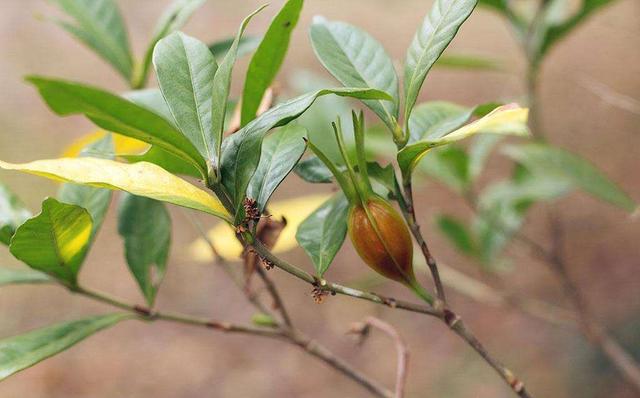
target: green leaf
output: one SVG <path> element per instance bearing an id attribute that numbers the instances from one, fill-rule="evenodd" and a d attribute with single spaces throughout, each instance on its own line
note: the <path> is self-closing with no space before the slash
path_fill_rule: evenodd
<path id="1" fill-rule="evenodd" d="M 470 15 L 478 0 L 436 0 L 431 10 L 416 33 L 407 51 L 404 68 L 405 105 L 404 112 L 405 121 L 408 121 L 420 90 L 428 72 L 453 39 L 461 25 Z"/>
<path id="2" fill-rule="evenodd" d="M 303 0 L 288 0 L 274 18 L 250 62 L 247 70 L 241 105 L 241 127 L 255 118 L 260 103 L 266 90 L 270 86 L 279 70 L 286 54 L 289 45 L 291 34 L 297 23 L 303 4 Z"/>
<path id="3" fill-rule="evenodd" d="M 128 82 L 132 78 L 133 62 L 130 47 L 124 22 L 114 0 L 49 0 L 57 5 L 74 20 L 74 24 L 63 21 L 56 21 L 59 25 L 96 52 L 100 56 L 113 66 Z"/>
<path id="4" fill-rule="evenodd" d="M 437 147 L 455 142 L 476 134 L 483 133 L 510 135 L 518 135 L 523 136 L 528 135 L 528 130 L 526 124 L 528 112 L 527 108 L 521 108 L 515 104 L 510 104 L 496 108 L 485 116 L 456 130 L 445 135 L 441 138 L 433 140 L 423 140 L 405 147 L 397 155 L 398 163 L 402 172 L 403 177 L 406 181 L 411 177 L 411 173 L 419 161 L 432 149 Z"/>
<path id="5" fill-rule="evenodd" d="M 93 241 L 97 232 L 103 223 L 111 198 L 111 190 L 68 183 L 62 185 L 58 194 L 58 199 L 62 202 L 69 204 L 76 205 L 85 209 L 89 212 L 93 223 L 92 227 L 91 240 Z M 80 157 L 97 157 L 109 159 L 113 159 L 113 144 L 110 133 L 103 138 L 89 145 L 80 153 Z"/>
<path id="6" fill-rule="evenodd" d="M 137 105 L 146 109 L 165 119 L 166 121 L 171 123 L 176 129 L 175 121 L 160 89 L 156 88 L 151 88 L 149 89 L 135 90 L 126 93 L 122 96 Z"/>
<path id="7" fill-rule="evenodd" d="M 296 235 L 296 239 L 300 245 L 310 257 L 313 263 L 319 277 L 322 277 L 327 270 L 344 241 L 346 236 L 349 206 L 348 202 L 343 194 L 339 192 L 323 204 L 308 217 L 306 218 L 298 228 Z"/>
<path id="8" fill-rule="evenodd" d="M 264 139 L 262 146 L 262 151 L 259 164 L 251 180 L 247 189 L 247 196 L 256 200 L 259 211 L 263 211 L 270 197 L 281 183 L 292 170 L 305 152 L 306 146 L 304 139 L 306 135 L 306 129 L 302 126 L 290 124 L 279 129 Z"/>
<path id="9" fill-rule="evenodd" d="M 396 183 L 395 172 L 392 164 L 388 164 L 386 167 L 382 167 L 379 163 L 375 162 L 367 162 L 367 169 L 368 175 L 370 179 L 378 183 L 384 187 L 388 192 L 395 195 L 396 193 Z"/>
<path id="10" fill-rule="evenodd" d="M 149 306 L 153 306 L 157 292 L 165 273 L 171 238 L 171 220 L 165 205 L 161 202 L 143 197 L 126 194 L 120 203 L 118 217 L 118 231 L 124 240 L 127 263 L 130 270 L 137 282 Z"/>
<path id="11" fill-rule="evenodd" d="M 294 172 L 305 181 L 311 183 L 331 183 L 333 179 L 333 176 L 331 172 L 326 166 L 317 156 L 313 155 L 299 162 L 294 169 Z"/>
<path id="12" fill-rule="evenodd" d="M 42 212 L 24 223 L 17 229 L 11 241 L 10 250 L 14 256 L 36 270 L 44 272 L 71 286 L 75 286 L 77 282 L 77 274 L 84 259 L 91 239 L 92 221 L 88 211 L 78 206 L 61 203 L 52 198 L 47 198 L 42 204 Z"/>
<path id="13" fill-rule="evenodd" d="M 339 81 L 345 86 L 367 88 L 374 88 L 389 93 L 394 100 L 388 102 L 378 101 L 365 101 L 365 104 L 369 107 L 393 130 L 397 121 L 399 100 L 398 91 L 398 79 L 392 61 L 380 43 L 367 33 L 347 23 L 330 21 L 320 17 L 315 17 L 310 31 L 311 41 L 316 55 L 326 69 Z"/>
<path id="14" fill-rule="evenodd" d="M 112 326 L 121 321 L 133 318 L 131 314 L 111 314 L 109 315 L 96 316 L 75 321 L 59 324 L 36 330 L 20 335 L 7 338 L 0 340 L 0 381 L 20 371 L 30 367 L 42 361 L 67 349 L 91 335 L 99 331 Z"/>
<path id="15" fill-rule="evenodd" d="M 257 36 L 248 36 L 244 35 L 238 42 L 236 58 L 238 58 L 253 52 L 259 45 L 261 41 L 261 37 Z M 236 39 L 233 37 L 218 41 L 209 45 L 209 49 L 216 59 L 223 58 L 229 50 Z"/>
<path id="16" fill-rule="evenodd" d="M 9 245 L 10 240 L 17 228 L 26 220 L 31 217 L 31 213 L 24 205 L 19 198 L 8 189 L 4 184 L 0 182 L 0 242 Z"/>
<path id="17" fill-rule="evenodd" d="M 454 218 L 446 215 L 440 215 L 437 219 L 437 224 L 440 230 L 454 245 L 461 252 L 468 255 L 474 255 L 476 250 L 474 241 L 466 226 Z"/>
<path id="18" fill-rule="evenodd" d="M 213 81 L 217 68 L 215 59 L 205 44 L 180 32 L 176 32 L 159 41 L 154 51 L 153 62 L 162 94 L 171 112 L 173 119 L 181 132 L 187 137 L 203 158 L 208 159 L 216 159 L 215 147 L 209 147 L 213 134 L 212 126 L 211 105 L 213 90 Z"/>
<path id="19" fill-rule="evenodd" d="M 134 79 L 133 85 L 137 87 L 143 87 L 146 82 L 150 65 L 152 60 L 153 52 L 156 45 L 161 39 L 178 30 L 184 25 L 195 11 L 204 4 L 206 0 L 174 0 L 165 10 L 158 21 L 154 31 L 152 39 L 148 46 L 141 64 Z"/>
<path id="20" fill-rule="evenodd" d="M 553 5 L 557 4 L 565 5 L 561 3 L 555 2 L 547 7 L 547 15 L 544 22 L 546 25 L 541 28 L 544 31 L 536 57 L 540 59 L 545 55 L 552 46 L 566 36 L 570 32 L 589 17 L 593 13 L 602 7 L 611 3 L 615 0 L 582 0 L 580 8 L 574 14 L 560 22 L 552 21 L 548 14 L 553 11 Z"/>
<path id="21" fill-rule="evenodd" d="M 223 219 L 229 221 L 229 215 L 218 199 L 178 177 L 151 163 L 143 162 L 128 164 L 105 159 L 83 157 L 85 158 L 65 158 L 46 160 L 41 160 L 20 164 L 14 164 L 0 161 L 0 168 L 19 171 L 40 176 L 58 181 L 69 182 L 103 188 L 126 191 L 136 195 L 143 196 L 177 205 L 202 211 Z"/>
<path id="22" fill-rule="evenodd" d="M 433 101 L 419 104 L 413 111 L 409 120 L 410 142 L 415 142 L 425 138 L 430 139 L 439 138 L 455 129 L 460 127 L 466 123 L 471 115 L 469 109 L 453 103 L 442 101 Z"/>
<path id="23" fill-rule="evenodd" d="M 470 181 L 469 174 L 469 158 L 466 152 L 460 148 L 454 145 L 435 149 L 424 161 L 420 163 L 420 170 L 422 170 L 432 177 L 435 178 L 459 193 L 464 192 L 469 185 Z"/>
<path id="24" fill-rule="evenodd" d="M 192 163 L 205 175 L 206 165 L 203 158 L 189 140 L 178 131 L 164 118 L 149 110 L 123 98 L 97 88 L 65 81 L 32 76 L 26 79 L 36 86 L 42 96 L 53 111 L 62 116 L 77 114 L 84 114 L 95 123 L 104 129 L 140 140 L 160 147 Z"/>
<path id="25" fill-rule="evenodd" d="M 212 114 L 211 112 L 212 128 L 213 133 L 209 138 L 207 144 L 209 148 L 214 148 L 215 158 L 207 159 L 211 164 L 216 175 L 220 176 L 219 170 L 221 161 L 222 143 L 226 110 L 229 94 L 233 67 L 236 61 L 238 45 L 246 27 L 252 18 L 256 14 L 266 7 L 266 5 L 259 8 L 244 19 L 232 44 L 219 66 L 213 80 L 213 94 L 211 104 Z"/>
<path id="26" fill-rule="evenodd" d="M 28 269 L 15 269 L 0 267 L 0 286 L 18 284 L 32 284 L 51 283 L 52 281 L 46 274 Z"/>
<path id="27" fill-rule="evenodd" d="M 435 64 L 435 67 L 454 69 L 485 71 L 499 71 L 503 68 L 497 61 L 493 59 L 475 55 L 461 54 L 444 54 L 439 58 Z"/>
<path id="28" fill-rule="evenodd" d="M 470 148 L 468 157 L 469 159 L 468 171 L 470 180 L 472 181 L 479 177 L 484 167 L 489 155 L 493 149 L 502 138 L 500 135 L 480 135 L 475 138 Z"/>
<path id="29" fill-rule="evenodd" d="M 317 98 L 328 94 L 365 99 L 391 99 L 386 93 L 372 89 L 337 88 L 335 89 L 325 89 L 305 94 L 275 106 L 258 117 L 234 134 L 225 140 L 221 166 L 222 182 L 237 207 L 244 198 L 248 184 L 254 173 L 259 162 L 262 139 L 270 129 L 284 125 L 297 118 L 309 108 Z"/>
<path id="30" fill-rule="evenodd" d="M 560 183 L 567 183 L 586 192 L 599 199 L 621 208 L 628 212 L 633 212 L 638 208 L 638 204 L 600 171 L 588 161 L 575 154 L 559 148 L 543 144 L 527 144 L 516 146 L 509 146 L 503 151 L 510 157 L 521 163 L 535 175 L 541 174 L 548 178 L 552 177 Z"/>
<path id="31" fill-rule="evenodd" d="M 442 101 L 434 101 L 421 104 L 414 108 L 409 121 L 410 137 L 409 143 L 423 139 L 432 140 L 438 139 L 461 127 L 473 117 L 483 117 L 501 105 L 497 103 L 486 103 L 470 108 L 461 106 L 453 103 Z"/>

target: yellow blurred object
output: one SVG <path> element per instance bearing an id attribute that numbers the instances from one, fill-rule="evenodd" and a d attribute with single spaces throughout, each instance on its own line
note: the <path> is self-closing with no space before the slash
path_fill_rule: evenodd
<path id="1" fill-rule="evenodd" d="M 150 145 L 142 141 L 118 134 L 112 134 L 115 151 L 115 153 L 119 155 L 124 154 L 138 154 L 147 150 Z M 98 130 L 82 136 L 76 139 L 69 144 L 62 153 L 62 157 L 77 157 L 84 148 L 90 144 L 104 137 L 107 132 L 103 130 Z"/>
<path id="2" fill-rule="evenodd" d="M 283 215 L 287 221 L 287 225 L 283 230 L 273 250 L 274 254 L 288 251 L 297 246 L 295 235 L 299 225 L 315 210 L 324 202 L 331 197 L 331 194 L 316 194 L 268 203 L 268 209 L 274 218 L 279 220 Z M 236 240 L 234 229 L 225 223 L 219 223 L 208 232 L 209 238 L 220 255 L 228 260 L 239 260 L 242 253 L 242 245 Z M 190 245 L 189 250 L 190 255 L 198 262 L 207 262 L 213 260 L 213 253 L 205 240 L 201 238 Z"/>

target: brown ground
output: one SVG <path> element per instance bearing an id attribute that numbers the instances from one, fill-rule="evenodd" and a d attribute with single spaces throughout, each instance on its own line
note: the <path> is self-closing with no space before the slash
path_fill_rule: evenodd
<path id="1" fill-rule="evenodd" d="M 67 352 L 0 383 L 0 397 L 56 398 L 95 397 L 364 397 L 368 394 L 340 375 L 292 347 L 248 337 L 224 335 L 178 325 L 129 322 L 95 336 Z M 611 105 L 584 87 L 584 81 L 593 80 L 630 97 L 640 98 L 640 4 L 633 0 L 620 0 L 590 21 L 552 51 L 543 69 L 541 93 L 544 127 L 553 143 L 573 149 L 593 161 L 635 198 L 639 199 L 640 115 Z M 33 17 L 52 14 L 51 7 L 41 0 L 3 0 L 0 9 L 0 159 L 16 161 L 55 157 L 67 142 L 92 128 L 81 118 L 60 119 L 50 113 L 32 88 L 22 82 L 23 75 L 37 73 L 91 82 L 119 91 L 125 87 L 108 67 L 52 24 Z M 360 349 L 344 334 L 350 323 L 372 313 L 394 324 L 410 344 L 411 357 L 407 397 L 511 397 L 510 392 L 486 364 L 434 320 L 336 296 L 318 307 L 309 296 L 309 288 L 274 270 L 273 277 L 279 282 L 298 324 L 367 373 L 391 386 L 395 363 L 392 344 L 377 334 Z M 452 303 L 493 352 L 521 374 L 536 397 L 633 397 L 632 393 L 576 333 L 545 324 L 512 311 L 496 310 L 452 293 Z M 616 331 L 627 331 L 625 344 L 640 355 L 640 276 L 639 224 L 621 212 L 578 193 L 554 205 L 567 230 L 566 252 L 572 273 L 586 293 L 598 319 Z M 520 77 L 523 59 L 502 20 L 485 10 L 477 10 L 453 44 L 454 50 L 496 57 L 508 67 L 506 73 L 473 73 L 437 70 L 430 75 L 422 99 L 446 99 L 470 104 L 499 99 L 518 99 L 523 91 Z M 415 28 L 429 7 L 429 2 L 410 0 L 395 3 L 380 0 L 308 1 L 280 79 L 284 82 L 294 70 L 305 68 L 324 73 L 313 55 L 305 31 L 315 13 L 346 20 L 372 32 L 396 59 L 401 59 Z M 173 212 L 175 226 L 171 265 L 159 298 L 159 307 L 242 322 L 253 313 L 219 270 L 189 262 L 184 249 L 196 236 L 179 212 Z M 0 336 L 109 310 L 54 287 L 9 287 L 0 289 Z M 112 211 L 83 270 L 82 281 L 130 301 L 142 301 L 125 265 Z M 429 224 L 435 215 L 446 210 L 465 216 L 464 206 L 451 194 L 433 183 L 420 192 L 419 214 L 437 257 L 460 270 L 478 275 L 477 266 L 454 252 Z M 210 1 L 185 29 L 205 41 L 226 37 L 259 2 Z M 566 305 L 558 285 L 542 264 L 530 260 L 524 251 L 514 247 L 516 271 L 505 276 L 513 291 Z M 136 51 L 140 53 L 164 1 L 121 1 Z M 36 210 L 44 196 L 55 193 L 54 183 L 4 172 L 1 177 Z M 346 281 L 365 273 L 347 244 L 330 273 L 332 279 Z M 545 243 L 546 209 L 535 208 L 526 230 Z M 279 1 L 249 27 L 250 32 L 263 32 Z M 301 183 L 295 177 L 277 192 L 280 198 L 296 195 Z M 286 257 L 311 268 L 302 250 L 295 250 Z M 411 298 L 391 283 L 377 289 L 389 294 Z M 0 251 L 1 264 L 18 265 L 5 249 Z"/>

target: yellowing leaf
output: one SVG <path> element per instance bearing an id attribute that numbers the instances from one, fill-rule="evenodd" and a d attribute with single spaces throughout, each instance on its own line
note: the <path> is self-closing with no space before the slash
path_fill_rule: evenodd
<path id="1" fill-rule="evenodd" d="M 484 133 L 495 134 L 525 136 L 529 134 L 527 126 L 528 108 L 522 108 L 516 104 L 508 104 L 495 109 L 483 117 L 456 130 L 436 140 L 422 140 L 405 147 L 398 153 L 397 160 L 405 179 L 410 178 L 411 173 L 420 160 L 433 148 L 452 143 L 476 134 Z"/>
<path id="2" fill-rule="evenodd" d="M 295 235 L 299 225 L 316 209 L 330 197 L 330 194 L 316 194 L 279 201 L 274 201 L 269 204 L 268 209 L 275 219 L 279 219 L 283 216 L 287 219 L 287 225 L 283 230 L 274 248 L 274 253 L 280 253 L 288 251 L 297 246 Z M 242 245 L 236 240 L 234 229 L 227 224 L 221 223 L 211 229 L 207 235 L 220 255 L 226 259 L 231 260 L 238 260 L 242 252 Z M 213 260 L 213 255 L 207 243 L 201 238 L 189 246 L 189 253 L 196 261 L 203 262 L 207 262 Z"/>
<path id="3" fill-rule="evenodd" d="M 112 137 L 116 154 L 140 154 L 150 147 L 150 145 L 142 141 L 118 134 L 113 133 Z M 97 141 L 105 136 L 106 132 L 103 130 L 97 130 L 95 131 L 80 137 L 71 142 L 64 150 L 61 157 L 77 157 L 84 148 L 90 144 Z"/>
<path id="4" fill-rule="evenodd" d="M 135 195 L 142 196 L 206 212 L 226 220 L 231 220 L 229 215 L 217 198 L 179 178 L 156 165 L 146 162 L 140 162 L 133 164 L 120 163 L 111 160 L 87 157 L 80 158 L 64 158 L 48 160 L 41 160 L 20 164 L 14 164 L 0 161 L 0 168 L 20 171 L 64 182 L 69 182 L 103 188 L 127 191 Z"/>

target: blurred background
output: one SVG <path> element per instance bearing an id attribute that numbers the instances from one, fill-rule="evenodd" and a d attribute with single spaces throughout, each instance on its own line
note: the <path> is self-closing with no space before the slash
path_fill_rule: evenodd
<path id="1" fill-rule="evenodd" d="M 293 346 L 247 336 L 229 335 L 166 323 L 125 322 L 0 383 L 0 397 L 301 397 L 367 397 L 366 391 Z M 587 157 L 637 200 L 640 196 L 640 112 L 640 3 L 634 0 L 618 0 L 595 15 L 551 51 L 542 68 L 540 83 L 540 120 L 549 141 Z M 395 325 L 407 342 L 411 353 L 406 397 L 510 397 L 512 393 L 485 363 L 437 320 L 339 296 L 327 298 L 323 304 L 314 304 L 309 287 L 274 269 L 270 274 L 277 281 L 298 325 L 367 374 L 392 387 L 395 371 L 395 347 L 385 336 L 375 333 L 360 347 L 346 332 L 351 324 L 373 314 Z M 68 142 L 94 129 L 81 117 L 60 118 L 53 115 L 22 77 L 34 73 L 93 83 L 117 92 L 127 88 L 109 66 L 43 16 L 61 15 L 43 0 L 1 0 L 0 13 L 0 159 L 15 162 L 58 157 Z M 496 308 L 450 292 L 451 303 L 490 350 L 525 380 L 534 397 L 637 397 L 601 355 L 572 327 L 559 327 L 508 308 Z M 561 218 L 566 235 L 564 249 L 571 274 L 584 292 L 596 318 L 640 361 L 640 223 L 617 209 L 578 193 L 551 204 L 553 217 Z M 500 71 L 434 70 L 427 79 L 420 101 L 441 99 L 469 105 L 497 100 L 522 100 L 524 59 L 503 18 L 479 7 L 461 30 L 448 51 L 489 57 L 503 65 Z M 431 6 L 431 1 L 326 0 L 307 1 L 278 81 L 284 93 L 293 93 L 318 77 L 331 80 L 314 56 L 306 33 L 314 14 L 347 21 L 364 29 L 380 40 L 393 58 L 400 60 L 418 25 Z M 187 247 L 199 236 L 181 212 L 173 210 L 173 242 L 167 276 L 158 296 L 158 308 L 245 323 L 254 312 L 219 268 L 192 260 Z M 12 286 L 0 288 L 0 337 L 55 323 L 111 310 L 55 287 Z M 82 271 L 81 282 L 132 302 L 144 303 L 126 265 L 112 210 Z M 446 212 L 465 218 L 470 214 L 460 199 L 439 184 L 425 182 L 418 188 L 418 215 L 436 258 L 452 267 L 502 289 L 474 263 L 456 252 L 433 227 L 434 215 Z M 545 265 L 531 259 L 526 251 L 513 247 L 511 270 L 502 276 L 507 291 L 521 296 L 548 300 L 561 307 L 570 308 L 559 283 Z M 182 30 L 206 42 L 227 38 L 236 31 L 239 22 L 262 2 L 209 0 Z M 118 1 L 127 22 L 135 53 L 143 52 L 156 20 L 169 1 L 163 0 Z M 57 186 L 46 179 L 3 172 L 0 177 L 36 212 L 45 196 L 55 194 Z M 365 278 L 368 273 L 347 242 L 327 275 L 330 280 L 348 282 Z M 548 245 L 549 206 L 537 206 L 528 217 L 525 232 Z M 276 192 L 276 199 L 292 198 L 301 192 L 329 192 L 330 186 L 306 184 L 294 175 Z M 277 1 L 250 24 L 248 34 L 262 34 L 282 2 Z M 374 287 L 380 293 L 412 299 L 400 286 L 389 283 Z M 300 248 L 283 255 L 311 272 L 311 263 Z M 233 91 L 239 94 L 248 58 L 241 59 L 236 68 Z M 499 155 L 489 163 L 488 179 L 504 173 Z M 21 267 L 3 247 L 0 254 L 1 265 Z M 620 96 L 628 97 L 627 107 L 618 106 Z M 202 216 L 207 227 L 215 222 Z"/>

